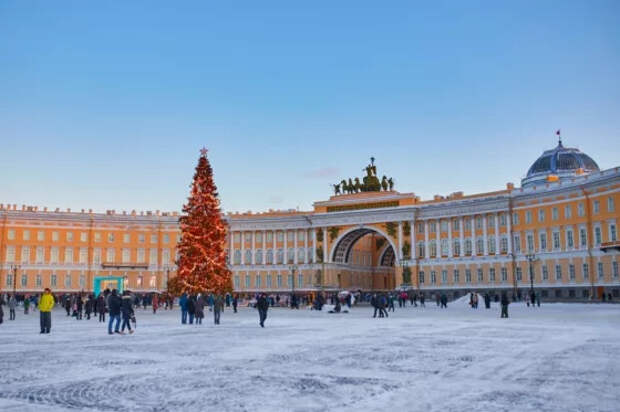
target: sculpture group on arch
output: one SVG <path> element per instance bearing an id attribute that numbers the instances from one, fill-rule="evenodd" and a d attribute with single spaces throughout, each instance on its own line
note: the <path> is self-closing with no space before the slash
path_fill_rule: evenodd
<path id="1" fill-rule="evenodd" d="M 365 168 L 366 174 L 362 179 L 362 181 L 357 177 L 348 180 L 344 179 L 338 184 L 333 184 L 334 192 L 335 195 L 348 194 L 364 192 L 392 191 L 394 186 L 393 178 L 389 178 L 385 175 L 383 175 L 381 180 L 378 179 L 376 166 L 374 164 L 375 157 L 370 157 L 371 163 Z"/>

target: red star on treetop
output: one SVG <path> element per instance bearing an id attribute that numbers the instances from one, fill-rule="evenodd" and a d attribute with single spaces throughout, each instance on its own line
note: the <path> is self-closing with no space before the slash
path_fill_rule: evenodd
<path id="1" fill-rule="evenodd" d="M 209 150 L 204 147 L 200 150 L 201 156 L 206 156 L 206 155 L 208 151 Z"/>

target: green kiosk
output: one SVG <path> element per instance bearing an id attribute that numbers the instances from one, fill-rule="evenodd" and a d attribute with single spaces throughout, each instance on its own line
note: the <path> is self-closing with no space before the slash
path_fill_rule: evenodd
<path id="1" fill-rule="evenodd" d="M 94 294 L 97 298 L 98 294 L 107 288 L 111 289 L 109 290 L 116 289 L 120 293 L 124 292 L 123 291 L 124 280 L 123 277 L 115 276 L 96 276 L 94 279 L 94 284 L 93 286 Z"/>

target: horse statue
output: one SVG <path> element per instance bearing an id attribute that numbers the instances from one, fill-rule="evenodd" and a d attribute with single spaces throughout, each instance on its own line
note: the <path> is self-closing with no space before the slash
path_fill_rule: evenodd
<path id="1" fill-rule="evenodd" d="M 346 180 L 342 180 L 340 183 L 342 194 L 348 192 L 348 188 Z"/>
<path id="2" fill-rule="evenodd" d="M 388 190 L 388 181 L 386 176 L 384 174 L 382 177 L 381 186 L 384 192 Z"/>
<path id="3" fill-rule="evenodd" d="M 353 184 L 351 177 L 350 179 L 349 177 L 348 182 L 349 193 L 354 193 L 355 189 L 354 182 Z"/>
<path id="4" fill-rule="evenodd" d="M 341 191 L 340 193 L 340 184 L 333 184 L 334 192 L 335 195 L 340 195 Z"/>
<path id="5" fill-rule="evenodd" d="M 356 177 L 354 180 L 354 187 L 355 193 L 360 192 L 362 188 L 362 186 L 360 182 L 359 178 Z"/>
<path id="6" fill-rule="evenodd" d="M 389 190 L 392 191 L 394 186 L 394 182 L 392 178 L 389 178 L 388 181 Z"/>

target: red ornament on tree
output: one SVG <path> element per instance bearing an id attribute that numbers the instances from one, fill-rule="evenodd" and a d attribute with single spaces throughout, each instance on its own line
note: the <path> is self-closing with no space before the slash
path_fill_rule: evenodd
<path id="1" fill-rule="evenodd" d="M 184 215 L 180 218 L 180 225 L 182 236 L 178 246 L 177 276 L 169 281 L 169 290 L 175 294 L 217 293 L 221 294 L 232 290 L 231 273 L 228 267 L 225 247 L 227 228 L 221 214 L 217 190 L 213 177 L 213 172 L 207 157 L 207 149 L 202 148 L 196 169 L 188 202 L 183 208 Z"/>

